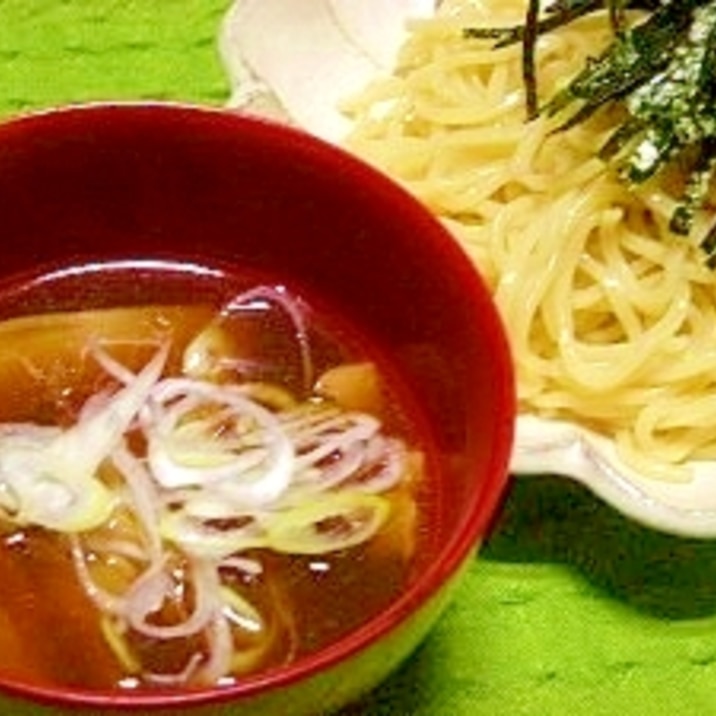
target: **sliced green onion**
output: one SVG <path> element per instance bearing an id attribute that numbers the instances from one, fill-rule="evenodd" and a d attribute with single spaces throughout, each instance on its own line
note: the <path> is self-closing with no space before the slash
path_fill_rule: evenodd
<path id="1" fill-rule="evenodd" d="M 275 551 L 293 554 L 315 555 L 349 548 L 368 541 L 386 521 L 390 512 L 390 502 L 381 496 L 355 492 L 336 492 L 322 495 L 314 501 L 283 512 L 270 513 L 265 520 L 268 546 Z"/>
<path id="2" fill-rule="evenodd" d="M 274 413 L 249 398 L 233 386 L 218 385 L 205 381 L 178 378 L 162 380 L 152 392 L 151 400 L 143 413 L 143 424 L 148 443 L 148 461 L 154 476 L 164 488 L 195 486 L 200 487 L 211 483 L 224 482 L 223 494 L 235 504 L 256 507 L 276 499 L 288 487 L 293 469 L 294 451 L 292 443 L 280 426 Z M 202 408 L 224 411 L 228 409 L 231 420 L 227 430 L 232 432 L 232 440 L 224 447 L 226 439 L 205 434 L 199 439 L 194 436 L 182 442 L 182 424 L 197 419 L 192 416 Z M 247 420 L 254 427 L 249 432 L 253 441 L 258 440 L 262 451 L 257 453 L 254 442 L 243 450 L 241 425 Z M 184 443 L 181 450 L 177 450 L 177 442 Z M 259 462 L 262 469 L 255 469 Z"/>
<path id="3" fill-rule="evenodd" d="M 171 511 L 163 515 L 160 527 L 161 533 L 164 538 L 180 547 L 183 551 L 197 557 L 221 560 L 231 555 L 253 549 L 266 547 L 268 543 L 264 529 L 254 520 L 250 519 L 246 524 L 239 527 L 226 527 L 222 528 L 212 527 L 210 522 L 194 518 L 182 511 Z"/>

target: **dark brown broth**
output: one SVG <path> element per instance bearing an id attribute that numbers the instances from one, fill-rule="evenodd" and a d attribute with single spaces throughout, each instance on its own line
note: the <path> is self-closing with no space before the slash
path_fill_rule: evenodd
<path id="1" fill-rule="evenodd" d="M 402 511 L 371 544 L 312 558 L 264 553 L 265 574 L 252 580 L 228 576 L 234 586 L 269 611 L 268 623 L 277 637 L 260 662 L 261 669 L 284 664 L 289 660 L 322 648 L 359 626 L 394 600 L 420 565 L 421 541 L 427 534 L 429 484 L 423 479 L 415 494 L 398 496 L 404 507 L 418 503 L 417 525 Z M 86 688 L 114 688 L 124 676 L 97 625 L 99 616 L 75 578 L 65 537 L 34 529 L 19 530 L 8 526 L 0 545 L 0 574 L 4 575 L 0 611 L 0 670 L 15 677 Z M 0 298 L 0 317 L 8 317 L 20 311 L 28 317 L 40 311 L 83 311 L 130 305 L 136 307 L 121 320 L 102 320 L 102 339 L 156 338 L 170 333 L 174 342 L 169 371 L 176 370 L 183 345 L 226 301 L 249 286 L 268 283 L 263 276 L 206 272 L 173 264 L 168 268 L 110 267 L 30 279 L 17 284 L 7 284 Z M 6 336 L 0 361 L 0 421 L 72 422 L 82 402 L 102 388 L 107 379 L 84 351 L 90 329 L 63 325 L 61 330 L 15 335 L 17 346 Z M 308 304 L 308 324 L 315 375 L 341 363 L 368 360 L 378 363 L 388 398 L 381 418 L 389 431 L 398 433 L 429 456 L 428 441 L 410 399 L 381 351 L 330 311 L 311 299 Z M 286 340 L 286 327 L 270 326 L 270 341 L 263 337 L 268 321 L 255 317 L 245 322 L 245 335 L 261 353 L 269 353 L 272 363 L 263 378 L 284 381 L 293 392 L 302 391 L 300 367 Z M 139 368 L 151 353 L 151 345 L 129 345 L 114 353 L 132 368 Z M 176 653 L 158 657 L 169 663 L 176 660 Z M 406 549 L 404 545 L 414 539 L 419 542 Z"/>

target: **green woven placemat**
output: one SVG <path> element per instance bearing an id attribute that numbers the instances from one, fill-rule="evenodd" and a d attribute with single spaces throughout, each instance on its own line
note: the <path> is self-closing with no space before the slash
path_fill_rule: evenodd
<path id="1" fill-rule="evenodd" d="M 632 525 L 577 487 L 553 478 L 514 481 L 494 534 L 472 566 L 454 602 L 422 649 L 393 677 L 348 713 L 376 716 L 703 716 L 716 712 L 716 545 L 663 536 Z M 216 53 L 216 31 L 228 0 L 0 0 L 0 116 L 71 102 L 113 99 L 171 99 L 222 105 L 228 89 Z"/>
<path id="2" fill-rule="evenodd" d="M 217 22 L 230 3 L 223 0 L 0 0 L 0 110 L 3 114 L 70 102 L 113 99 L 173 99 L 220 104 L 226 100 L 226 84 L 218 60 L 215 41 Z"/>
<path id="3" fill-rule="evenodd" d="M 373 694 L 357 713 L 476 716 L 703 716 L 716 712 L 716 544 L 668 537 L 632 525 L 580 488 L 555 477 L 515 480 L 492 537 L 475 562 L 453 604 L 426 644 L 399 674 Z"/>

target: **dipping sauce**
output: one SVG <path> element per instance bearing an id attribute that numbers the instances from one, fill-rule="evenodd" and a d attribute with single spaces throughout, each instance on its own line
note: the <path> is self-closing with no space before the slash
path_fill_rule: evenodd
<path id="1" fill-rule="evenodd" d="M 386 355 L 340 316 L 303 291 L 273 278 L 186 263 L 131 262 L 62 268 L 4 284 L 0 293 L 0 573 L 4 576 L 0 609 L 0 669 L 8 674 L 49 684 L 105 690 L 185 689 L 235 683 L 244 676 L 281 665 L 322 648 L 364 623 L 395 599 L 418 568 L 431 481 L 429 443 L 416 407 Z"/>

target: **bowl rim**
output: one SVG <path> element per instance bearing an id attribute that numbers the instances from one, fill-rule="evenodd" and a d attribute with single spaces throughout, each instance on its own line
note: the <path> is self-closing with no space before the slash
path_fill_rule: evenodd
<path id="1" fill-rule="evenodd" d="M 243 114 L 235 110 L 180 101 L 156 100 L 101 100 L 46 107 L 14 115 L 0 121 L 0 146 L 6 128 L 23 129 L 54 122 L 56 118 L 100 113 L 117 116 L 127 113 L 137 113 L 201 115 L 278 138 L 293 149 L 300 148 L 320 155 L 322 162 L 338 163 L 355 177 L 364 178 L 406 209 L 413 223 L 420 224 L 446 257 L 445 262 L 460 272 L 459 282 L 470 289 L 470 303 L 480 306 L 480 316 L 489 323 L 484 328 L 491 341 L 491 351 L 499 378 L 495 433 L 482 490 L 472 492 L 461 523 L 451 530 L 450 537 L 437 551 L 437 558 L 384 610 L 329 646 L 289 663 L 248 676 L 233 684 L 179 691 L 142 692 L 73 688 L 37 683 L 0 674 L 0 693 L 56 707 L 87 708 L 107 708 L 128 713 L 161 709 L 214 706 L 256 698 L 314 677 L 345 662 L 398 630 L 454 577 L 488 530 L 506 490 L 516 414 L 516 403 L 513 365 L 505 330 L 486 285 L 471 260 L 436 217 L 404 188 L 374 167 L 344 149 L 294 127 L 257 115 Z"/>

